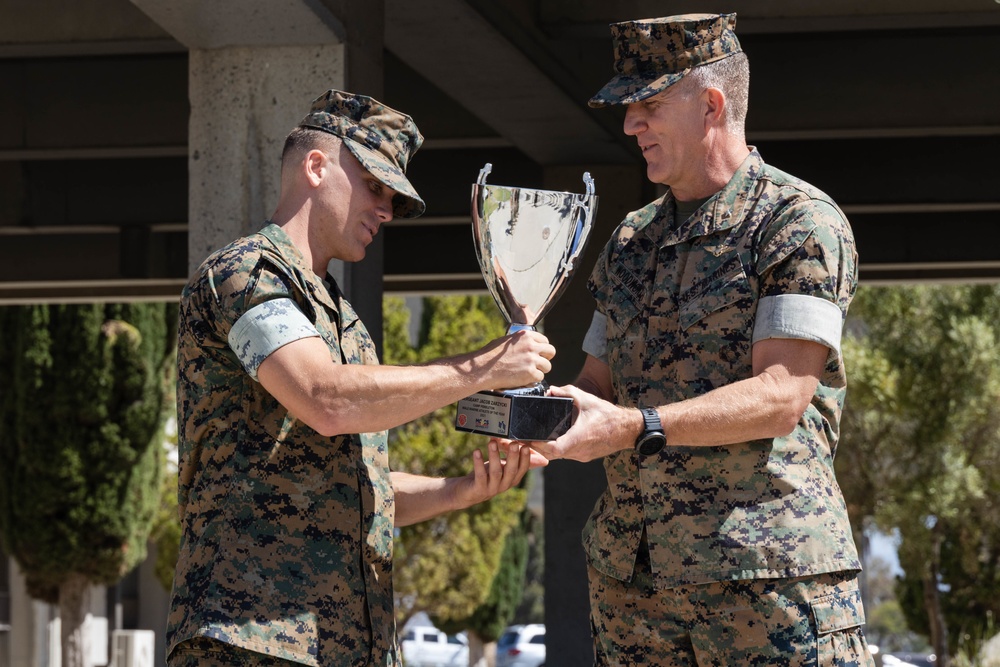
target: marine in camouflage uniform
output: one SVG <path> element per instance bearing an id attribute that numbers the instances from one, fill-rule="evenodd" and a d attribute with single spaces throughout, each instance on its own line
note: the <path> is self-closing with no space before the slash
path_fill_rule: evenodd
<path id="1" fill-rule="evenodd" d="M 253 350 L 234 352 L 228 340 L 242 340 L 233 326 L 249 317 L 273 317 L 291 301 L 304 313 L 342 364 L 377 363 L 374 346 L 365 327 L 334 284 L 326 284 L 303 262 L 302 255 L 279 227 L 270 224 L 259 233 L 240 240 L 211 256 L 183 294 L 180 326 L 178 402 L 182 425 L 178 507 L 184 522 L 170 631 L 175 640 L 197 635 L 312 665 L 319 655 L 339 651 L 345 665 L 397 664 L 391 581 L 393 498 L 389 477 L 385 432 L 324 437 L 293 416 L 254 378 Z M 287 338 L 313 333 L 308 327 L 281 332 Z"/>
<path id="2" fill-rule="evenodd" d="M 575 397 L 582 412 L 573 430 L 540 451 L 551 457 L 593 458 L 603 454 L 608 484 L 583 532 L 588 559 L 596 659 L 598 665 L 872 665 L 860 626 L 865 622 L 856 577 L 860 564 L 833 465 L 847 384 L 839 337 L 857 283 L 857 260 L 852 232 L 840 208 L 823 192 L 769 165 L 741 137 L 718 140 L 729 129 L 721 119 L 712 138 L 734 149 L 710 165 L 736 156 L 724 187 L 677 199 L 675 189 L 625 218 L 601 254 L 589 283 L 598 308 L 584 347 L 590 356 L 578 382 L 620 407 L 616 410 L 572 387 L 555 392 Z M 627 104 L 626 129 L 646 151 L 650 177 L 665 173 L 665 186 L 699 183 L 685 176 L 696 165 L 670 163 L 668 140 L 643 134 L 655 123 L 683 122 L 683 104 L 696 104 L 695 121 L 721 107 L 703 90 L 670 89 L 694 69 L 744 55 L 733 31 L 736 15 L 690 15 L 613 24 L 616 77 L 591 100 L 591 105 Z M 760 374 L 763 355 L 783 364 L 800 350 L 779 341 L 810 341 L 817 384 L 789 433 L 762 437 L 773 426 L 750 423 L 750 416 L 770 399 L 764 383 L 739 393 L 732 388 Z M 653 407 L 665 433 L 665 447 L 646 455 L 630 446 L 643 422 L 635 408 Z M 695 435 L 691 415 L 709 400 L 719 402 Z M 731 404 L 706 395 L 730 391 Z M 600 430 L 588 413 L 607 418 Z"/>
<path id="3" fill-rule="evenodd" d="M 400 488 L 414 508 L 408 523 L 482 500 L 515 485 L 528 469 L 527 447 L 510 466 L 491 454 L 488 468 L 477 453 L 472 476 L 441 481 L 389 472 L 385 425 L 406 410 L 374 410 L 372 432 L 324 435 L 280 401 L 291 391 L 273 378 L 265 381 L 263 364 L 275 369 L 272 355 L 309 339 L 321 339 L 321 351 L 306 370 L 326 364 L 331 372 L 362 364 L 382 373 L 369 333 L 324 267 L 330 261 L 323 246 L 294 241 L 307 231 L 338 249 L 355 231 L 370 241 L 371 210 L 355 202 L 372 200 L 383 220 L 420 215 L 425 206 L 403 172 L 422 139 L 411 119 L 367 97 L 331 90 L 317 100 L 299 127 L 340 137 L 317 140 L 346 147 L 357 162 L 338 171 L 321 152 L 312 149 L 300 163 L 293 148 L 283 167 L 282 199 L 275 217 L 291 218 L 236 241 L 211 255 L 195 273 L 182 293 L 178 347 L 179 509 L 183 529 L 166 636 L 171 667 L 191 665 L 279 665 L 396 666 L 402 664 L 395 631 L 392 586 L 392 542 Z M 408 372 L 401 383 L 383 374 L 386 393 L 412 394 L 437 394 L 422 408 L 443 406 L 461 397 L 442 394 L 452 376 L 467 370 L 452 359 Z M 505 341 L 508 347 L 532 349 L 504 372 L 478 378 L 494 388 L 506 386 L 540 364 L 547 370 L 552 351 L 542 335 Z M 351 193 L 350 221 L 326 214 L 345 179 L 361 180 L 361 194 Z M 288 213 L 307 199 L 325 215 L 305 223 Z M 327 178 L 344 176 L 329 186 L 302 181 L 303 163 Z M 496 362 L 497 353 L 468 355 Z"/>

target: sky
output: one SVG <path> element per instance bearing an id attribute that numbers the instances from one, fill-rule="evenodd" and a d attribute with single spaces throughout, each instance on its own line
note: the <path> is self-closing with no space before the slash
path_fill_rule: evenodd
<path id="1" fill-rule="evenodd" d="M 898 537 L 886 534 L 876 530 L 871 532 L 869 540 L 872 557 L 877 557 L 883 560 L 889 564 L 892 574 L 897 575 L 903 573 L 898 560 L 897 549 Z"/>

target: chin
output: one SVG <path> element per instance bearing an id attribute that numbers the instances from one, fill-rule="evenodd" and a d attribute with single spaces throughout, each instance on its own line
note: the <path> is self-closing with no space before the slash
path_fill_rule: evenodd
<path id="1" fill-rule="evenodd" d="M 667 177 L 663 170 L 660 170 L 652 168 L 647 168 L 647 179 L 653 183 L 667 185 Z"/>
<path id="2" fill-rule="evenodd" d="M 353 263 L 358 262 L 364 259 L 366 255 L 365 249 L 353 252 L 343 252 L 332 257 L 332 259 L 347 263 Z"/>

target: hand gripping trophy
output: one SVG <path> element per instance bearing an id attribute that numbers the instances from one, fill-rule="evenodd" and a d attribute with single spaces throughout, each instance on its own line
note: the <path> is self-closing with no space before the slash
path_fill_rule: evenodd
<path id="1" fill-rule="evenodd" d="M 598 197 L 594 193 L 594 183 L 589 173 L 583 173 L 586 195 L 485 184 L 493 165 L 486 163 L 472 189 L 472 219 L 475 248 L 486 284 L 509 325 L 508 333 L 534 328 L 567 287 L 588 239 L 596 213 Z M 542 441 L 554 439 L 566 431 L 572 420 L 572 399 L 546 396 L 547 384 L 540 383 L 527 387 L 477 393 L 458 402 L 455 429 L 525 441 Z"/>

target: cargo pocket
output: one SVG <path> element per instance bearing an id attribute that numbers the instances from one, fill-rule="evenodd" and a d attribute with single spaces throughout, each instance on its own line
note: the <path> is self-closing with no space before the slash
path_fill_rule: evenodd
<path id="1" fill-rule="evenodd" d="M 860 591 L 856 589 L 814 599 L 811 603 L 812 613 L 816 629 L 817 643 L 817 665 L 821 667 L 832 665 L 868 664 L 862 657 L 867 653 L 861 628 L 865 621 Z"/>

